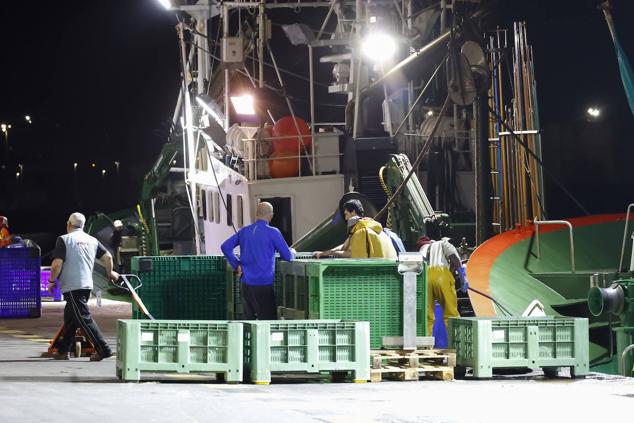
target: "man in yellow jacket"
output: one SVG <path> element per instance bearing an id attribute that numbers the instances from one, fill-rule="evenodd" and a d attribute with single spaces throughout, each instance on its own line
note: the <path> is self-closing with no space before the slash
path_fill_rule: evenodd
<path id="1" fill-rule="evenodd" d="M 387 258 L 396 259 L 397 255 L 396 251 L 389 236 L 384 232 L 380 223 L 372 219 L 364 216 L 364 210 L 360 201 L 352 199 L 346 202 L 343 206 L 343 213 L 347 224 L 349 236 L 343 245 L 323 252 L 315 252 L 315 257 L 360 258 Z"/>
<path id="2" fill-rule="evenodd" d="M 460 317 L 457 307 L 457 295 L 455 285 L 454 271 L 459 275 L 461 289 L 465 292 L 468 288 L 468 282 L 456 248 L 448 242 L 448 238 L 444 238 L 438 241 L 434 241 L 426 237 L 421 237 L 416 244 L 422 254 L 424 259 L 428 264 L 428 278 L 427 333 L 431 336 L 435 320 L 434 309 L 436 300 L 442 306 L 445 327 L 447 327 L 448 317 Z"/>

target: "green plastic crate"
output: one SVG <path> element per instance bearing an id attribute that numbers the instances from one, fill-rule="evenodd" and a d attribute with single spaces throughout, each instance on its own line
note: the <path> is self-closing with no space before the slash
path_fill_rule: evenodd
<path id="1" fill-rule="evenodd" d="M 279 305 L 285 307 L 294 308 L 296 296 L 295 285 L 295 279 L 292 271 L 293 263 L 280 260 L 276 261 L 276 269 L 279 273 L 280 281 L 282 288 L 280 303 Z"/>
<path id="2" fill-rule="evenodd" d="M 540 317 L 536 318 L 522 317 L 477 318 L 449 318 L 448 339 L 449 347 L 456 349 L 456 365 L 463 368 L 471 367 L 475 378 L 490 378 L 494 368 L 543 368 L 547 374 L 555 373 L 559 367 L 570 367 L 572 377 L 586 376 L 589 371 L 589 333 L 587 318 L 549 317 Z"/>
<path id="3" fill-rule="evenodd" d="M 370 379 L 370 335 L 368 322 L 359 322 L 336 320 L 296 320 L 292 321 L 244 321 L 244 364 L 245 374 L 253 383 L 266 384 L 271 381 L 271 373 L 307 373 L 352 371 L 352 379 L 356 382 L 364 382 Z"/>
<path id="4" fill-rule="evenodd" d="M 155 318 L 164 319 L 180 319 L 223 320 L 227 319 L 227 268 L 226 261 L 223 256 L 154 256 L 150 257 L 133 257 L 131 262 L 132 272 L 140 277 L 143 285 L 136 291 L 150 312 Z M 134 319 L 144 317 L 135 305 L 132 310 Z"/>
<path id="5" fill-rule="evenodd" d="M 358 260 L 342 259 L 329 259 L 325 260 L 299 260 L 293 263 L 304 265 L 307 291 L 295 302 L 299 309 L 307 310 L 307 319 L 346 319 L 366 321 L 370 322 L 371 338 L 371 348 L 376 349 L 382 348 L 382 337 L 387 336 L 401 336 L 403 332 L 403 276 L 398 273 L 395 260 L 373 259 Z M 417 336 L 425 336 L 426 328 L 426 268 L 417 279 Z"/>
<path id="6" fill-rule="evenodd" d="M 139 381 L 142 372 L 162 373 L 166 372 L 189 373 L 223 373 L 227 382 L 241 382 L 243 375 L 243 325 L 237 322 L 215 321 L 134 320 L 117 320 L 117 375 L 120 379 L 128 381 Z"/>

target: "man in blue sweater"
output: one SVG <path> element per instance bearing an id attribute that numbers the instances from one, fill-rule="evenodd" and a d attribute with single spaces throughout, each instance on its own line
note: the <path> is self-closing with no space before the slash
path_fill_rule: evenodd
<path id="1" fill-rule="evenodd" d="M 275 320 L 277 316 L 275 294 L 273 286 L 275 263 L 275 251 L 279 252 L 281 259 L 291 262 L 295 256 L 288 246 L 278 229 L 269 225 L 273 215 L 273 206 L 267 202 L 260 202 L 256 211 L 256 222 L 243 228 L 224 242 L 221 247 L 223 253 L 232 267 L 241 279 L 241 298 L 244 310 L 244 316 L 246 320 Z M 240 246 L 240 259 L 237 258 L 233 250 Z"/>

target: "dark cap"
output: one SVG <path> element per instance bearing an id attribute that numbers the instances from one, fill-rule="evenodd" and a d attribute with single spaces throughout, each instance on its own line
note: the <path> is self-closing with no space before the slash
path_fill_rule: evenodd
<path id="1" fill-rule="evenodd" d="M 417 240 L 416 243 L 416 248 L 419 249 L 423 247 L 425 245 L 433 243 L 433 242 L 430 238 L 426 236 L 423 236 Z"/>

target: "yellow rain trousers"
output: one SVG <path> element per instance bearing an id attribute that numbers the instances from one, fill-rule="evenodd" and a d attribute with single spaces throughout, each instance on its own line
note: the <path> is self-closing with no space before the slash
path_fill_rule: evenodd
<path id="1" fill-rule="evenodd" d="M 455 289 L 455 283 L 454 278 L 449 269 L 443 266 L 430 266 L 428 270 L 427 322 L 427 336 L 431 336 L 435 320 L 434 309 L 437 300 L 443 309 L 445 327 L 448 327 L 448 317 L 460 317 L 457 307 L 457 295 Z"/>

